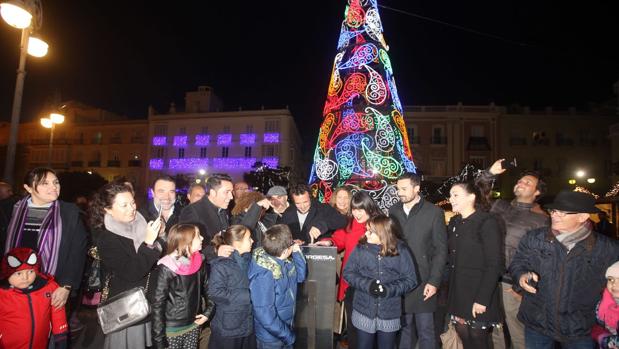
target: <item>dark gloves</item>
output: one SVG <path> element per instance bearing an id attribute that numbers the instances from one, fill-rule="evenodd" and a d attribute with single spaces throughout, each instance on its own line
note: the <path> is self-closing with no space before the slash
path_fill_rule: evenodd
<path id="1" fill-rule="evenodd" d="M 386 295 L 386 288 L 381 284 L 379 280 L 375 280 L 370 283 L 369 290 L 370 295 L 374 297 L 385 297 Z"/>

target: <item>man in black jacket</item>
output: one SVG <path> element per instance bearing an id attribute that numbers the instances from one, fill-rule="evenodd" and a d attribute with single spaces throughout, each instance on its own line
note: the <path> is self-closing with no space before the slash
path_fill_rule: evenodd
<path id="1" fill-rule="evenodd" d="M 210 246 L 211 241 L 216 234 L 228 228 L 229 224 L 229 219 L 227 209 L 232 197 L 233 184 L 231 178 L 225 174 L 214 174 L 208 178 L 206 184 L 208 195 L 196 202 L 187 206 L 182 210 L 179 221 L 181 223 L 189 223 L 196 224 L 200 229 L 201 234 L 204 238 L 203 242 L 203 246 Z"/>
<path id="2" fill-rule="evenodd" d="M 436 295 L 445 268 L 447 256 L 447 235 L 444 214 L 443 210 L 429 202 L 419 195 L 421 177 L 413 173 L 405 173 L 398 178 L 396 185 L 400 202 L 392 206 L 389 211 L 389 215 L 399 223 L 405 239 L 415 258 L 420 278 L 418 287 L 405 296 L 404 321 L 400 338 L 399 348 L 415 348 L 417 341 L 420 349 L 436 349 L 436 338 L 434 328 L 434 313 L 437 307 L 437 299 Z"/>
<path id="3" fill-rule="evenodd" d="M 344 227 L 347 223 L 346 217 L 340 214 L 332 207 L 328 205 L 311 199 L 309 187 L 305 184 L 297 184 L 290 189 L 293 203 L 283 214 L 278 223 L 288 224 L 294 240 L 299 240 L 305 243 L 312 243 L 317 240 L 319 236 Z"/>
<path id="4" fill-rule="evenodd" d="M 530 231 L 522 238 L 508 270 L 513 278 L 525 290 L 518 317 L 525 325 L 525 342 L 527 348 L 553 348 L 556 340 L 564 347 L 577 348 L 593 348 L 593 343 L 590 333 L 595 321 L 595 307 L 601 296 L 601 291 L 606 284 L 605 273 L 606 269 L 619 259 L 619 243 L 593 231 L 589 213 L 600 212 L 595 206 L 595 197 L 585 193 L 568 191 L 561 191 L 551 204 L 546 205 L 551 217 L 551 226 Z"/>
<path id="5" fill-rule="evenodd" d="M 494 213 L 501 218 L 500 222 L 504 230 L 505 250 L 505 268 L 507 269 L 522 237 L 530 230 L 549 226 L 550 218 L 540 210 L 537 201 L 546 193 L 546 184 L 537 172 L 531 171 L 524 171 L 514 186 L 513 191 L 515 199 L 510 201 L 500 199 L 493 202 L 490 212 Z M 524 349 L 525 345 L 524 338 L 524 326 L 517 318 L 518 311 L 521 303 L 522 297 L 519 286 L 514 287 L 514 283 L 507 271 L 502 277 L 502 304 L 505 315 L 505 320 L 511 340 L 510 347 L 516 349 Z M 482 171 L 478 181 L 485 184 L 481 187 L 489 192 L 483 194 L 488 195 L 493 183 L 497 176 L 507 171 L 502 166 L 503 159 L 499 159 L 486 171 Z M 497 329 L 492 332 L 494 349 L 501 349 L 506 347 L 505 338 L 502 329 Z"/>

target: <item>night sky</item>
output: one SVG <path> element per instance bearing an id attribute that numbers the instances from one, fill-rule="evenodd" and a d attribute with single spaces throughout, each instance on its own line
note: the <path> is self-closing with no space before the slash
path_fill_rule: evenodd
<path id="1" fill-rule="evenodd" d="M 223 100 L 226 109 L 282 108 L 288 104 L 298 124 L 316 131 L 303 135 L 310 148 L 315 143 L 346 0 L 289 1 L 188 1 L 184 2 L 57 0 L 43 2 L 44 19 L 41 33 L 51 46 L 48 56 L 42 59 L 28 58 L 22 120 L 34 120 L 55 93 L 60 93 L 63 100 L 76 100 L 135 118 L 146 118 L 148 105 L 152 104 L 158 111 L 166 111 L 171 101 L 182 108 L 185 91 L 195 90 L 198 85 L 211 85 Z M 611 1 L 559 2 L 555 5 L 534 1 L 379 0 L 379 4 L 482 32 L 478 34 L 410 16 L 385 8 L 379 8 L 401 99 L 404 105 L 463 104 L 521 104 L 540 108 L 545 106 L 586 108 L 589 102 L 603 103 L 613 99 L 612 85 L 619 77 L 619 19 Z M 0 121 L 9 121 L 18 59 L 19 31 L 1 22 L 0 30 Z"/>

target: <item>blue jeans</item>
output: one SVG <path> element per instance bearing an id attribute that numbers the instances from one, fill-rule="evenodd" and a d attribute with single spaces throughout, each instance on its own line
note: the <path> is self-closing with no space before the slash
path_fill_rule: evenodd
<path id="1" fill-rule="evenodd" d="M 435 338 L 434 317 L 433 313 L 418 313 L 414 314 L 404 314 L 398 349 L 410 349 L 415 348 L 418 343 L 418 349 L 432 349 L 436 348 Z"/>
<path id="2" fill-rule="evenodd" d="M 373 349 L 375 340 L 377 345 L 376 348 L 381 349 L 395 349 L 395 344 L 396 336 L 397 332 L 386 332 L 378 331 L 375 333 L 368 333 L 358 329 L 356 329 L 358 342 L 357 349 Z"/>
<path id="3" fill-rule="evenodd" d="M 280 342 L 281 343 L 272 343 L 262 342 L 258 339 L 256 339 L 257 344 L 256 348 L 259 349 L 291 349 L 294 347 L 292 346 L 287 346 Z"/>
<path id="4" fill-rule="evenodd" d="M 545 335 L 533 330 L 528 327 L 525 327 L 525 345 L 526 349 L 542 349 L 546 348 L 553 349 L 555 344 L 555 340 L 551 337 Z M 560 342 L 562 349 L 594 349 L 594 341 L 590 338 L 585 338 L 583 339 L 567 342 Z"/>

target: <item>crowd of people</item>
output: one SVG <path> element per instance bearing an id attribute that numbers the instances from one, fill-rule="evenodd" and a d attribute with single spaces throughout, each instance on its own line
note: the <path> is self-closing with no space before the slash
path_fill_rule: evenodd
<path id="1" fill-rule="evenodd" d="M 25 176 L 23 198 L 13 195 L 11 187 L 0 181 L 0 246 L 4 254 L 0 267 L 0 348 L 70 348 L 70 332 L 79 326 L 77 312 L 93 258 L 100 263 L 102 303 L 141 286 L 152 308 L 150 316 L 105 335 L 104 348 L 294 348 L 297 334 L 294 323 L 298 286 L 305 281 L 308 271 L 301 245 L 334 246 L 339 252 L 336 300 L 345 308 L 345 329 L 339 336 L 339 346 L 353 348 L 439 348 L 448 337 L 468 348 L 612 348 L 619 348 L 619 246 L 611 224 L 596 206 L 592 195 L 562 190 L 543 208 L 538 202 L 546 193 L 546 184 L 537 172 L 524 171 L 513 187 L 514 200 L 490 200 L 494 180 L 505 171 L 499 160 L 473 180 L 453 183 L 448 198 L 454 215 L 447 223 L 444 210 L 425 199 L 420 192 L 421 178 L 413 173 L 404 173 L 394 182 L 400 201 L 384 213 L 368 193 L 345 186 L 333 189 L 329 204 L 316 201 L 308 185 L 274 186 L 265 193 L 253 191 L 246 182 L 235 182 L 226 174 L 212 174 L 203 186 L 194 183 L 187 191 L 188 206 L 179 205 L 175 180 L 168 176 L 157 177 L 150 188 L 151 200 L 137 208 L 133 185 L 122 180 L 103 185 L 84 208 L 59 200 L 60 184 L 53 169 L 35 168 Z M 591 214 L 600 214 L 600 224 L 592 223 Z"/>

